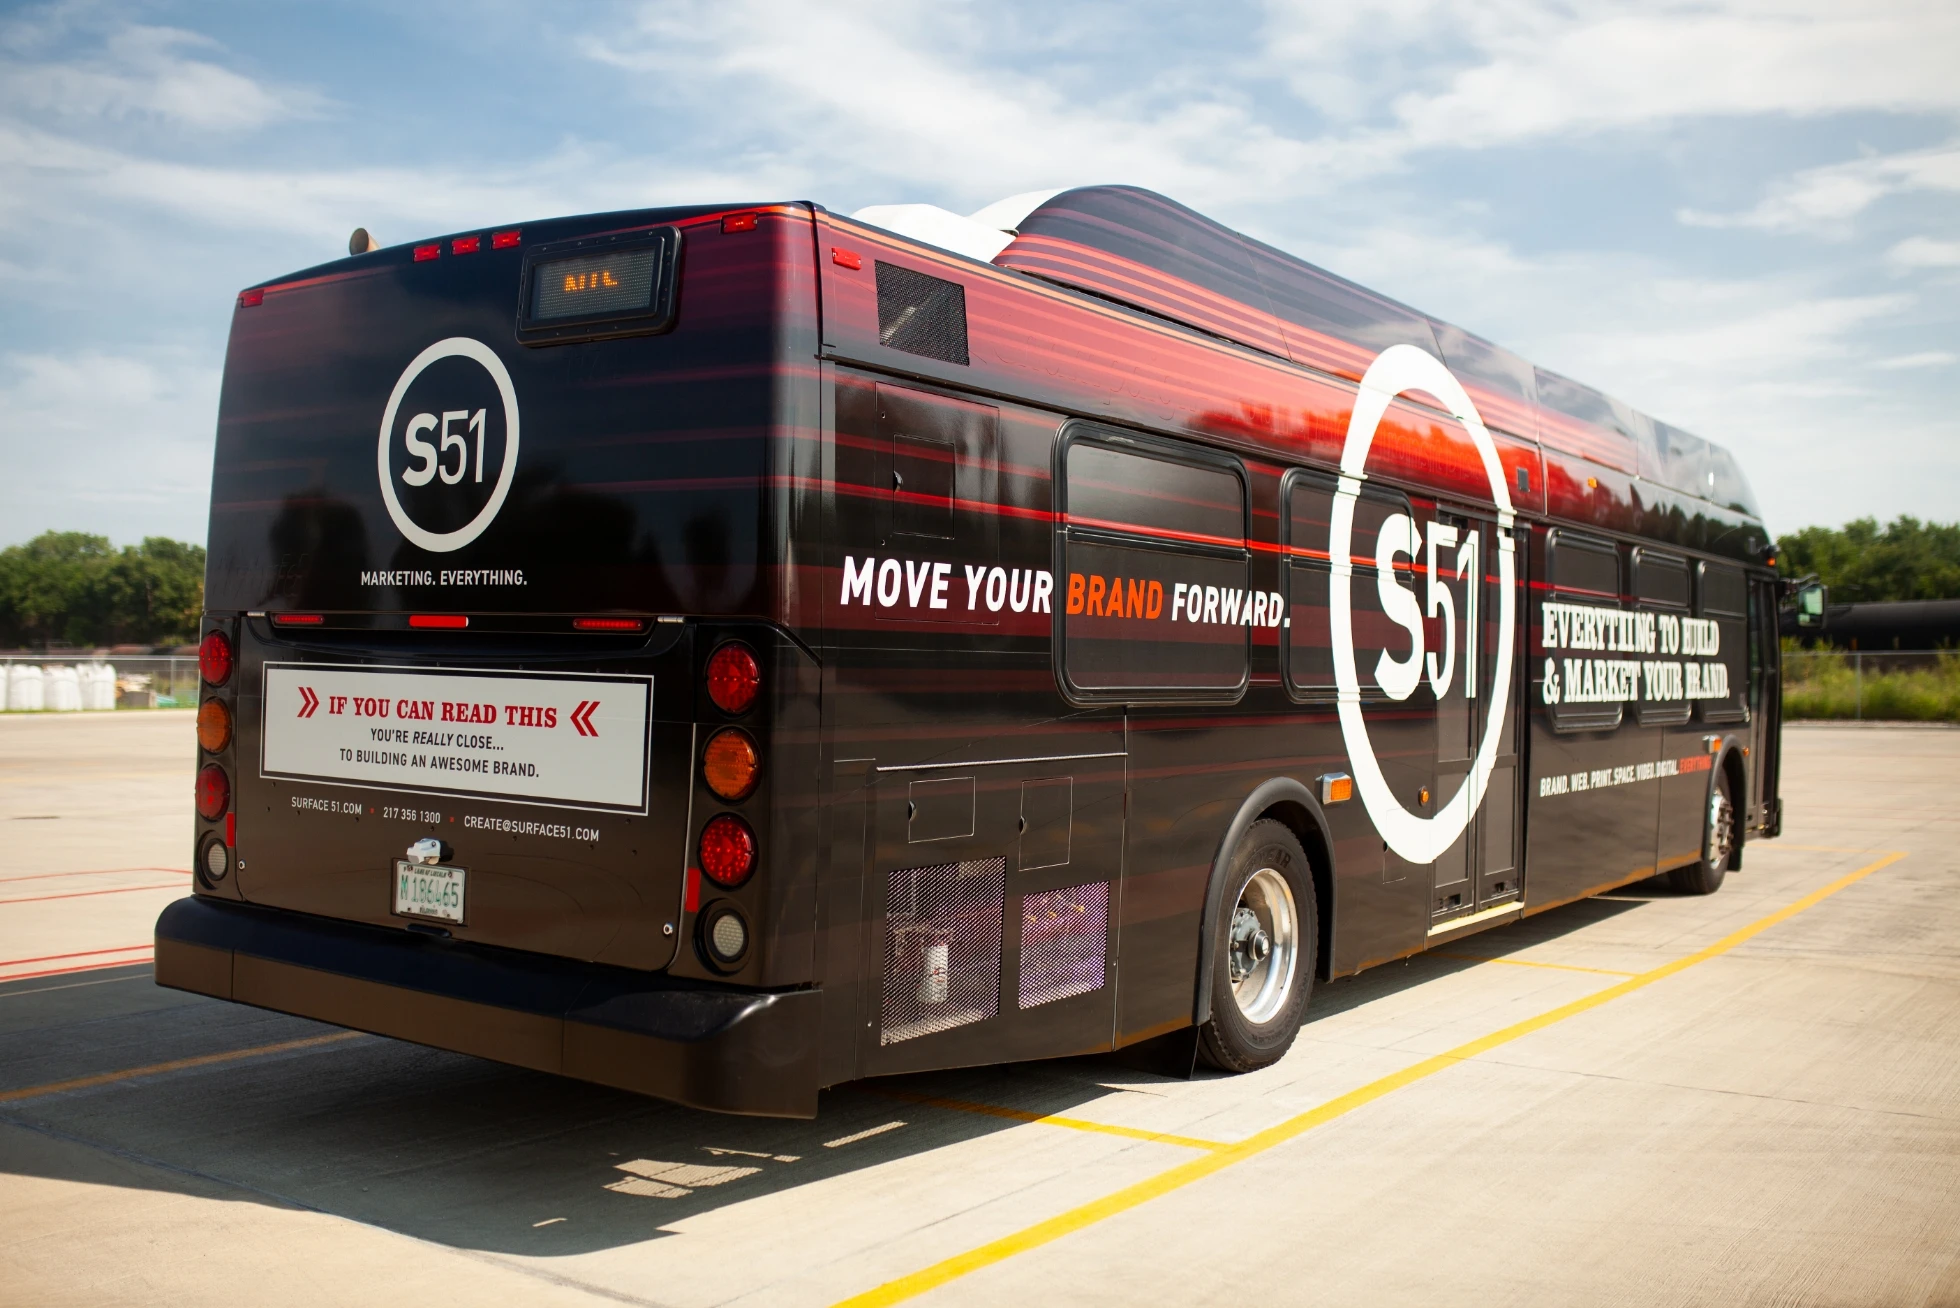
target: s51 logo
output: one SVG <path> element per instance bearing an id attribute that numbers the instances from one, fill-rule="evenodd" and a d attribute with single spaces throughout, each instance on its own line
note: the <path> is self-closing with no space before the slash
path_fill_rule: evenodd
<path id="1" fill-rule="evenodd" d="M 1329 529 L 1329 614 L 1338 714 L 1357 787 L 1369 814 L 1388 846 L 1411 863 L 1432 863 L 1463 833 L 1487 790 L 1503 728 L 1514 662 L 1516 556 L 1513 507 L 1495 444 L 1464 388 L 1440 360 L 1413 345 L 1394 345 L 1373 359 L 1360 385 L 1346 436 Z M 1468 775 L 1431 817 L 1410 812 L 1389 786 L 1371 743 L 1362 710 L 1356 658 L 1352 594 L 1354 516 L 1369 454 L 1380 423 L 1393 397 L 1417 389 L 1442 401 L 1473 440 L 1488 478 L 1498 528 L 1493 544 L 1500 577 L 1500 609 L 1486 726 Z M 1378 583 L 1384 612 L 1414 637 L 1407 660 L 1393 660 L 1384 652 L 1377 664 L 1378 683 L 1395 700 L 1408 698 L 1425 670 L 1440 697 L 1451 680 L 1456 653 L 1451 638 L 1455 617 L 1448 591 L 1436 586 L 1439 564 L 1454 563 L 1457 576 L 1477 577 L 1480 542 L 1475 531 L 1460 539 L 1452 527 L 1433 523 L 1424 542 L 1406 514 L 1386 519 L 1374 544 L 1379 561 Z M 1443 617 L 1444 645 L 1440 662 L 1435 651 L 1425 651 L 1417 598 L 1392 581 L 1393 555 L 1415 556 L 1424 553 L 1430 586 L 1426 612 Z M 1466 614 L 1465 646 L 1476 637 L 1476 614 Z M 1465 670 L 1475 669 L 1475 651 L 1466 647 Z M 1473 675 L 1466 680 L 1466 698 L 1478 696 Z M 1452 550 L 1455 559 L 1438 558 L 1440 550 Z"/>
<path id="2" fill-rule="evenodd" d="M 430 552 L 450 552 L 468 545 L 485 531 L 501 509 L 514 478 L 519 447 L 519 410 L 509 373 L 494 351 L 474 338 L 451 337 L 429 346 L 412 360 L 395 384 L 382 417 L 377 452 L 377 473 L 383 500 L 395 525 L 410 542 Z"/>

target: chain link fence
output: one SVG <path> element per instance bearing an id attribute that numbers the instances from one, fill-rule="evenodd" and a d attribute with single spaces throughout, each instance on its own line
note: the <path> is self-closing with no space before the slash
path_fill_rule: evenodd
<path id="1" fill-rule="evenodd" d="M 1783 712 L 1786 720 L 1960 721 L 1960 651 L 1892 651 L 1786 650 L 1783 655 Z"/>
<path id="2" fill-rule="evenodd" d="M 11 712 L 100 711 L 126 709 L 191 708 L 198 703 L 199 673 L 196 655 L 147 655 L 29 654 L 0 654 L 0 710 Z"/>

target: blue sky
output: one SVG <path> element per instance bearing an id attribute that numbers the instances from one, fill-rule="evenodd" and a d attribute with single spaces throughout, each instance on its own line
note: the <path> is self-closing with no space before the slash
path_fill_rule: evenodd
<path id="1" fill-rule="evenodd" d="M 919 200 L 966 212 L 1017 191 L 1099 181 L 1143 184 L 1737 450 L 1776 531 L 1876 514 L 1960 519 L 1960 4 L 1801 0 L 1612 5 L 1531 0 L 1214 3 L 818 3 L 766 0 L 634 4 L 104 3 L 0 9 L 0 545 L 52 528 L 203 539 L 209 456 L 231 299 L 238 287 L 337 256 L 357 224 L 389 242 L 555 214 L 664 203 L 810 198 L 842 211 Z"/>

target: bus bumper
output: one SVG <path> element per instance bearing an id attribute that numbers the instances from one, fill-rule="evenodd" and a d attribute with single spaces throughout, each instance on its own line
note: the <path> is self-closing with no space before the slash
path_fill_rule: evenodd
<path id="1" fill-rule="evenodd" d="M 816 1115 L 821 994 L 816 989 L 774 993 L 746 991 L 516 951 L 478 947 L 398 931 L 192 896 L 167 906 L 154 930 L 157 984 L 640 1093 L 697 1108 L 748 1115 L 812 1118 Z"/>

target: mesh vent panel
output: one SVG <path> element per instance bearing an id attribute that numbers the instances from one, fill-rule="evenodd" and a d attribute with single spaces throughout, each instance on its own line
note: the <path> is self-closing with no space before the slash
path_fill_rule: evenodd
<path id="1" fill-rule="evenodd" d="M 1108 882 L 1098 882 L 1024 896 L 1023 911 L 1019 1006 L 1024 1009 L 1097 990 L 1105 983 L 1108 894 Z"/>
<path id="2" fill-rule="evenodd" d="M 881 1046 L 991 1018 L 998 1013 L 1004 914 L 1005 858 L 893 870 L 888 876 L 881 1032 Z"/>
<path id="3" fill-rule="evenodd" d="M 881 344 L 899 350 L 960 365 L 969 364 L 967 325 L 963 285 L 879 261 L 875 264 Z"/>

